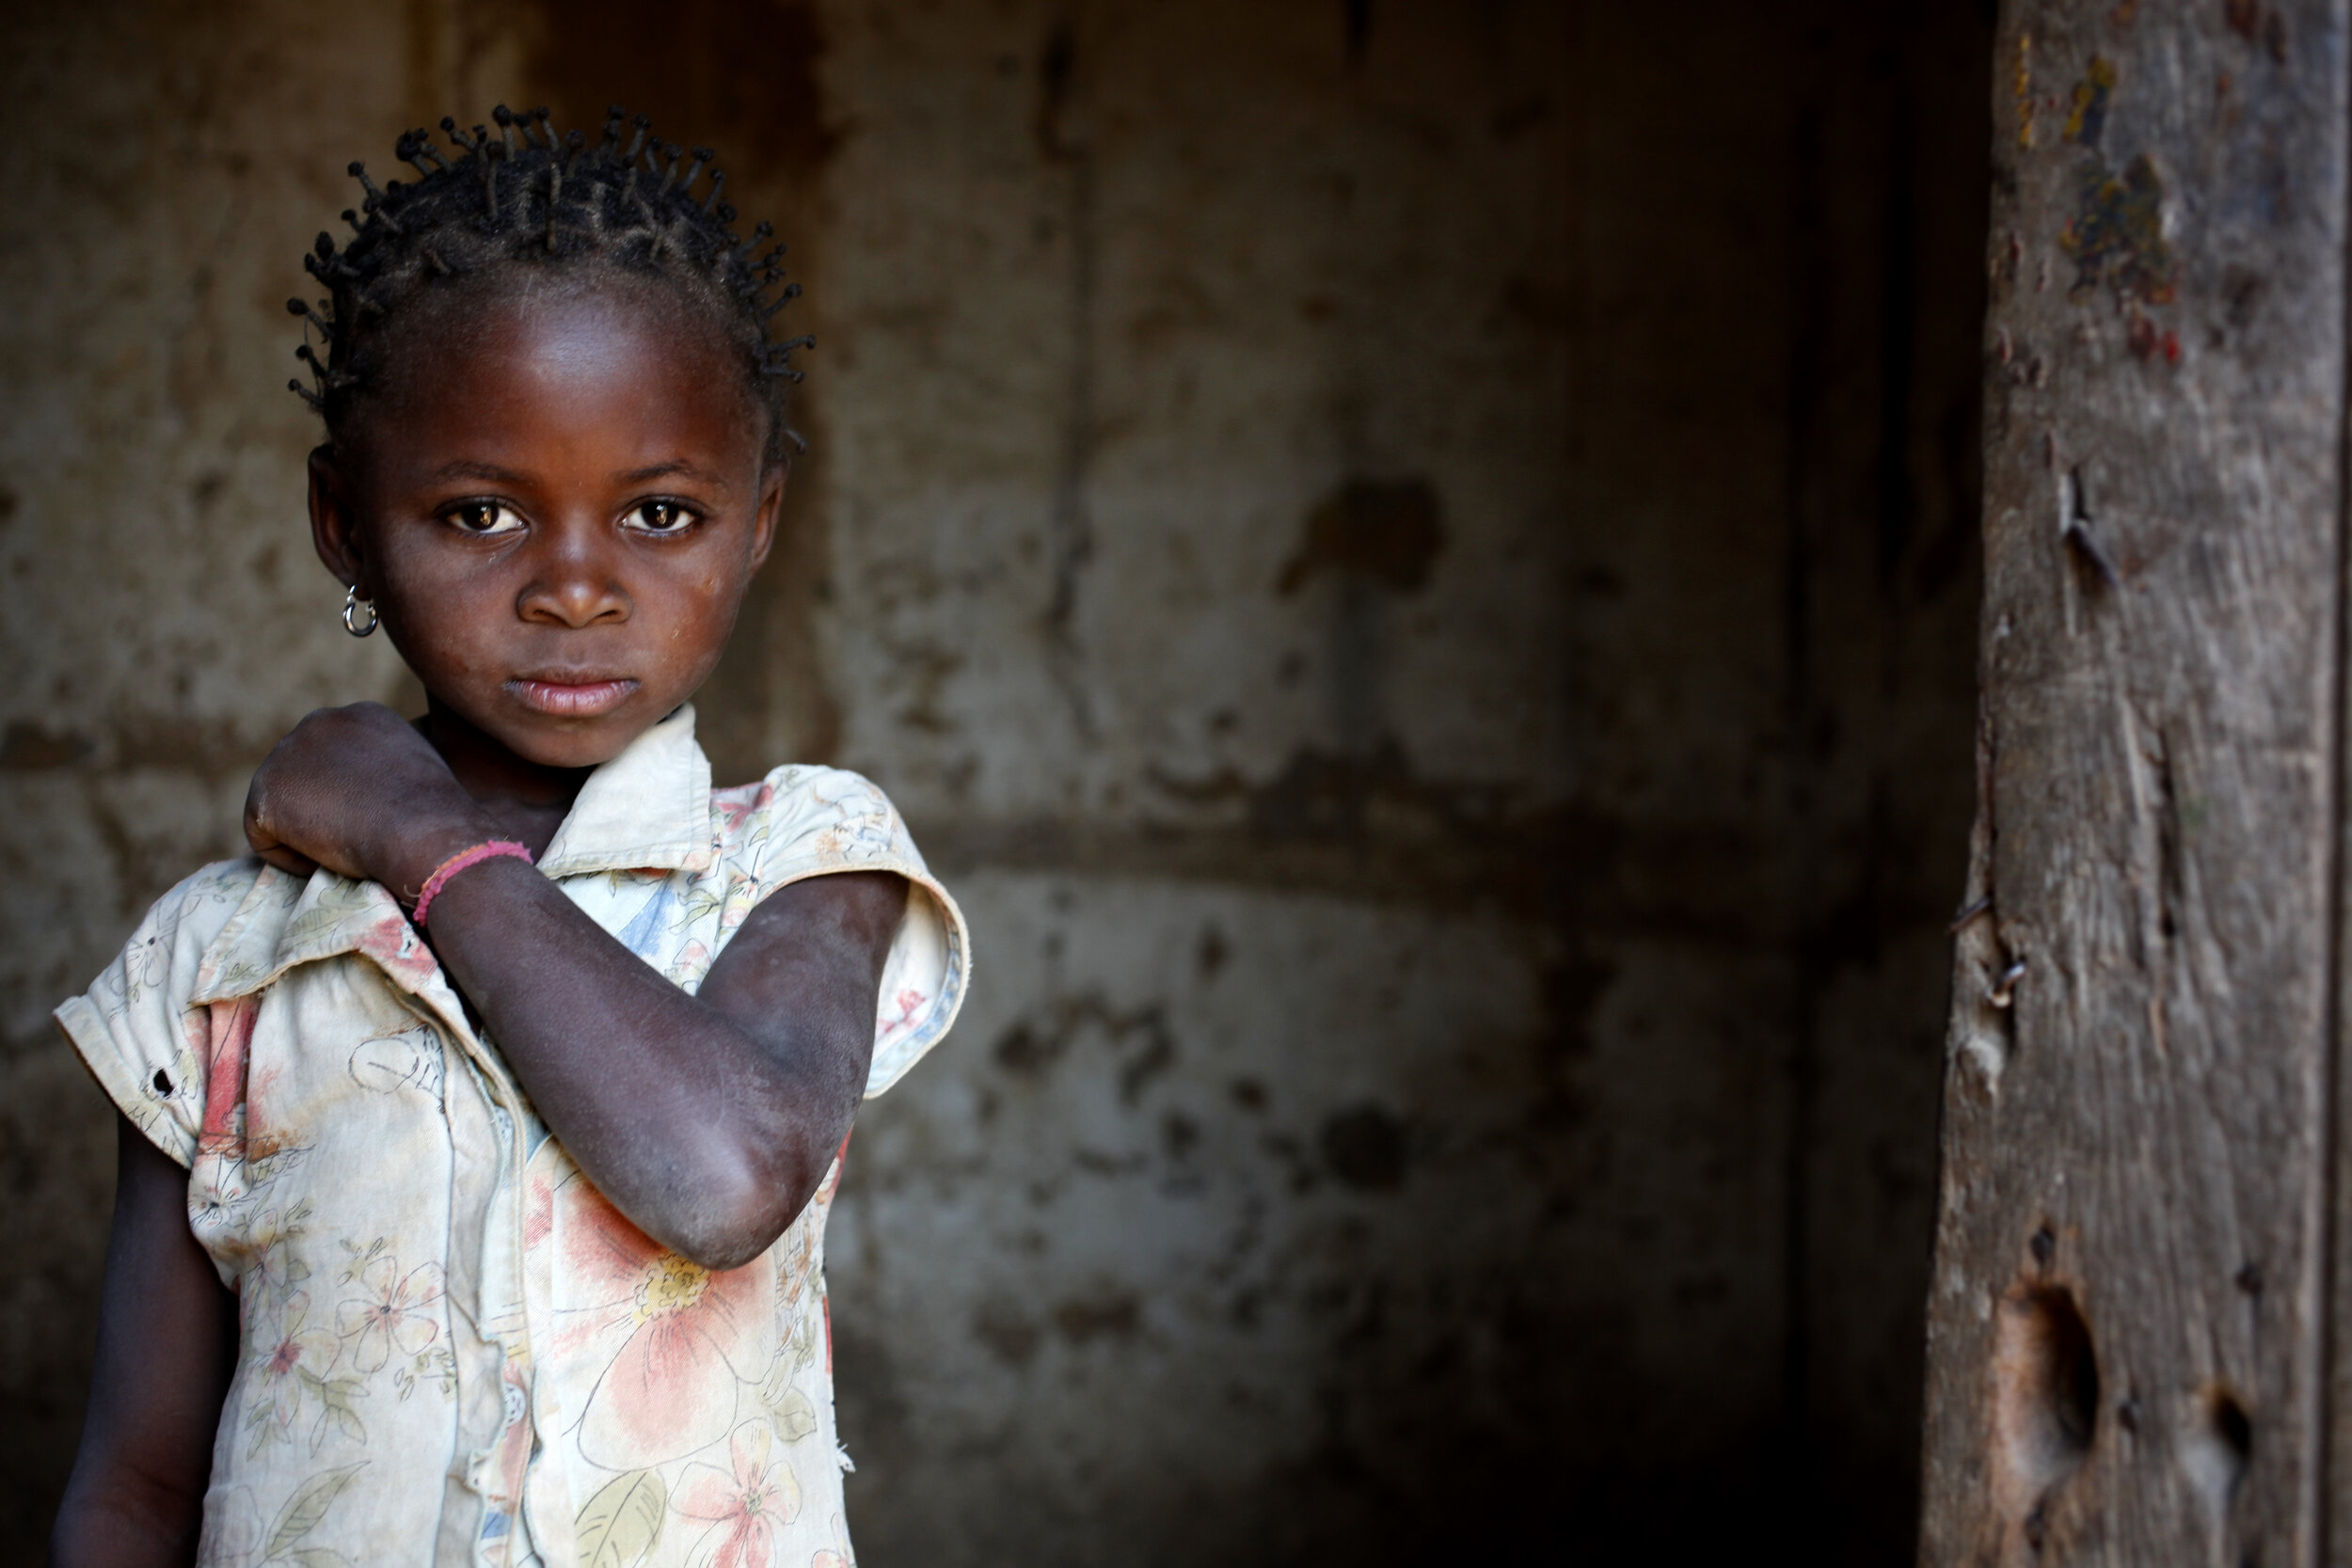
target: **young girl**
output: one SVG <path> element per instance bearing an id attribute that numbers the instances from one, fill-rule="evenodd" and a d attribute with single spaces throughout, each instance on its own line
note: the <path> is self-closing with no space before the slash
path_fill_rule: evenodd
<path id="1" fill-rule="evenodd" d="M 711 672 L 771 537 L 786 475 L 782 393 L 795 343 L 768 341 L 774 256 L 733 236 L 719 176 L 614 111 L 598 147 L 500 108 L 497 131 L 401 138 L 420 180 L 368 190 L 347 249 L 322 235 L 308 265 L 331 298 L 295 302 L 328 440 L 310 457 L 311 531 L 354 635 L 387 632 L 430 695 L 415 724 L 372 703 L 312 714 L 279 743 L 253 780 L 245 822 L 255 858 L 206 867 L 161 899 L 108 972 L 56 1016 L 121 1116 L 119 1180 L 88 1422 L 53 1544 L 60 1563 L 846 1566 L 821 1238 L 856 1102 L 887 1087 L 949 1028 L 969 974 L 963 924 L 879 790 L 849 772 L 787 766 L 757 784 L 714 790 L 687 700 Z"/>

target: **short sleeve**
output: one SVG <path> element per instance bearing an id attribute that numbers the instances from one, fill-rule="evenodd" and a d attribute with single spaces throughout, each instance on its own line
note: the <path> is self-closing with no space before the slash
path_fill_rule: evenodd
<path id="1" fill-rule="evenodd" d="M 869 1099 L 884 1092 L 947 1034 L 963 1002 L 971 969 L 969 939 L 962 913 L 944 886 L 930 874 L 897 810 L 878 787 L 858 774 L 833 768 L 792 767 L 773 770 L 760 788 L 758 819 L 749 825 L 762 896 L 807 877 L 848 871 L 895 871 L 910 883 L 908 909 L 885 961 L 879 1000 L 873 1055 L 865 1094 Z"/>
<path id="2" fill-rule="evenodd" d="M 205 1101 L 202 1063 L 209 1034 L 206 1008 L 191 1004 L 201 958 L 256 879 L 258 861 L 210 865 L 173 889 L 151 909 L 121 952 L 83 993 L 56 1007 L 55 1017 L 84 1063 L 112 1101 L 156 1147 L 184 1167 L 194 1161 Z"/>

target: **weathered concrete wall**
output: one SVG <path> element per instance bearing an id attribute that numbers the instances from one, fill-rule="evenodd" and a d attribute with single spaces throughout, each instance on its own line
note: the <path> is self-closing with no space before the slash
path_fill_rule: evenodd
<path id="1" fill-rule="evenodd" d="M 871 1562 L 1389 1560 L 1537 1541 L 1672 1543 L 1803 1508 L 1826 1555 L 1900 1552 L 1911 1477 L 1947 912 L 1967 823 L 1985 39 L 1975 5 L 1707 6 L 1694 14 L 1534 4 L 679 4 L 649 27 L 637 8 L 102 4 L 12 11 L 0 337 L 0 991 L 7 1161 L 38 1258 L 0 1295 L 10 1536 L 37 1528 L 76 1427 L 107 1180 L 107 1118 L 43 1019 L 180 870 L 232 847 L 245 775 L 273 736 L 316 703 L 414 695 L 382 646 L 344 639 L 300 529 L 305 414 L 283 386 L 298 249 L 346 198 L 339 169 L 457 105 L 548 101 L 571 123 L 621 98 L 726 150 L 745 210 L 774 214 L 795 246 L 817 334 L 787 542 L 704 709 L 723 772 L 794 753 L 867 769 L 897 796 L 976 923 L 980 978 L 956 1041 L 863 1119 L 834 1230 L 834 1317 L 860 1548 Z"/>

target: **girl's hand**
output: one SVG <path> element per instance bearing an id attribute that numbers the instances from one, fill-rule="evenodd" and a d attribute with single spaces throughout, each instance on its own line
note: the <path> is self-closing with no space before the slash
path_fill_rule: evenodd
<path id="1" fill-rule="evenodd" d="M 434 865 L 454 850 L 495 835 L 495 827 L 456 780 L 441 757 L 416 729 L 383 704 L 364 703 L 315 710 L 278 743 L 252 779 L 245 812 L 246 834 L 254 851 L 274 867 L 305 877 L 321 865 L 351 879 L 378 881 L 404 898 L 412 898 Z"/>

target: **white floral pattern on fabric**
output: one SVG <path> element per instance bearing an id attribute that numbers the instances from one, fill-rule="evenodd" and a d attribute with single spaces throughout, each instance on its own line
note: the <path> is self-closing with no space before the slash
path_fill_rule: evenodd
<path id="1" fill-rule="evenodd" d="M 56 1016 L 102 1087 L 148 1138 L 189 1170 L 190 1227 L 240 1300 L 241 1354 L 218 1430 L 199 1561 L 211 1565 L 392 1562 L 549 1568 L 847 1568 L 821 1247 L 841 1160 L 776 1246 L 742 1269 L 707 1271 L 645 1237 L 606 1200 L 545 1129 L 491 1042 L 475 1033 L 432 957 L 384 889 L 324 874 L 297 879 L 248 860 L 205 867 L 156 903 L 113 966 Z M 826 768 L 783 767 L 758 784 L 715 791 L 685 707 L 592 776 L 540 865 L 598 924 L 676 984 L 693 990 L 750 911 L 779 888 L 810 876 L 869 868 L 904 874 L 914 891 L 885 965 L 867 1095 L 883 1092 L 949 1029 L 969 982 L 968 939 L 957 906 L 927 871 L 894 807 L 864 778 Z"/>

